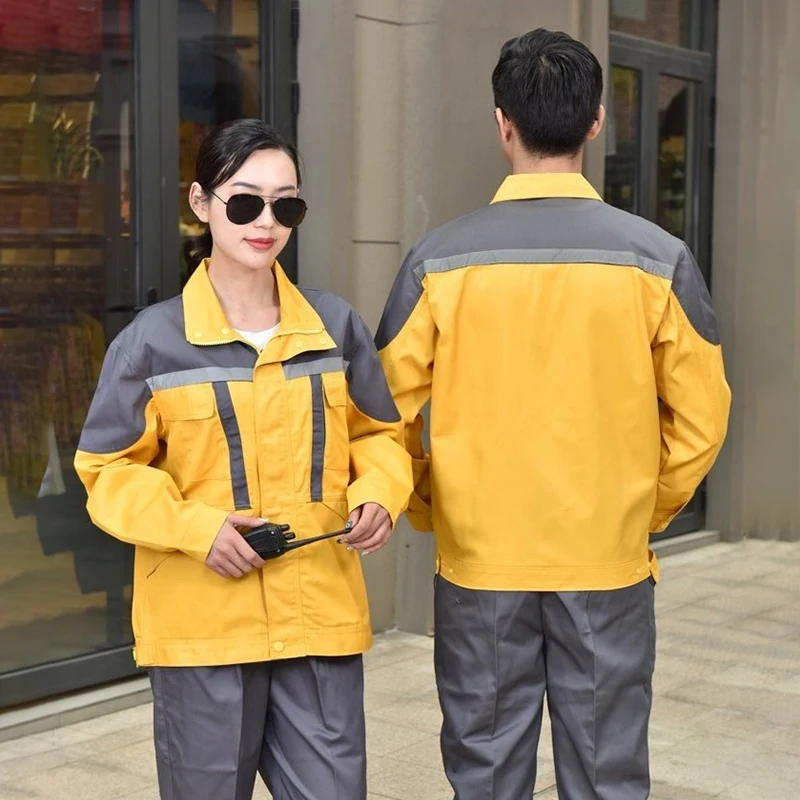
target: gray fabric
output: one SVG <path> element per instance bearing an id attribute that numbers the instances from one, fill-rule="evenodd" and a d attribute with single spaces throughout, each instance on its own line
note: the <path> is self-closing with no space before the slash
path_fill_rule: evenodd
<path id="1" fill-rule="evenodd" d="M 241 434 L 235 412 L 229 387 L 226 382 L 218 382 L 213 384 L 218 413 L 225 435 L 228 447 L 233 497 L 236 511 L 251 508 Z"/>
<path id="2" fill-rule="evenodd" d="M 187 342 L 184 321 L 183 298 L 179 296 L 149 307 L 138 314 L 131 324 L 120 333 L 116 340 L 127 352 L 135 357 L 137 370 L 144 378 L 209 367 L 234 368 L 254 369 L 258 355 L 253 348 L 239 341 L 210 346 L 198 346 Z"/>
<path id="3" fill-rule="evenodd" d="M 463 254 L 446 258 L 428 260 L 416 266 L 414 272 L 421 281 L 425 274 L 446 272 L 476 265 L 514 264 L 562 264 L 583 263 L 637 267 L 643 271 L 670 280 L 675 272 L 675 266 L 638 255 L 632 252 L 585 249 L 536 249 L 527 250 L 507 250 L 483 251 Z"/>
<path id="4" fill-rule="evenodd" d="M 287 380 L 299 378 L 317 374 L 336 372 L 343 372 L 345 369 L 344 361 L 341 356 L 333 356 L 329 357 L 315 358 L 313 360 L 301 361 L 290 361 L 283 364 L 284 375 Z"/>
<path id="5" fill-rule="evenodd" d="M 275 800 L 365 800 L 367 795 L 365 725 L 363 703 L 363 668 L 361 655 L 347 657 L 298 659 L 293 662 L 274 662 L 269 708 L 260 771 Z"/>
<path id="6" fill-rule="evenodd" d="M 386 377 L 370 332 L 365 323 L 359 318 L 360 333 L 358 337 L 359 345 L 352 354 L 347 370 L 350 396 L 355 406 L 364 414 L 374 419 L 384 422 L 397 422 L 401 419 L 387 382 Z"/>
<path id="7" fill-rule="evenodd" d="M 502 800 L 532 796 L 544 697 L 546 693 L 552 724 L 554 756 L 560 800 L 643 800 L 649 796 L 649 764 L 647 735 L 652 695 L 651 687 L 655 655 L 654 593 L 652 580 L 614 591 L 548 593 L 479 591 L 461 588 L 437 575 L 435 593 L 435 663 L 440 702 L 443 710 L 442 749 L 446 772 L 455 792 L 455 800 Z"/>
<path id="8" fill-rule="evenodd" d="M 708 288 L 696 262 L 690 251 L 686 248 L 676 269 L 672 285 L 672 290 L 695 331 L 708 342 L 714 345 L 720 345 L 720 340 L 716 318 Z"/>
<path id="9" fill-rule="evenodd" d="M 470 254 L 511 252 L 579 253 L 588 251 L 600 258 L 600 254 L 615 254 L 617 259 L 600 263 L 618 263 L 620 253 L 631 254 L 633 263 L 657 274 L 672 273 L 678 266 L 685 248 L 684 243 L 652 223 L 596 200 L 565 198 L 540 198 L 495 203 L 452 221 L 430 232 L 415 245 L 405 259 L 392 289 L 375 338 L 378 349 L 383 349 L 396 337 L 411 315 L 422 294 L 421 278 L 429 272 L 455 264 L 464 265 Z M 563 263 L 573 263 L 563 256 Z"/>
<path id="10" fill-rule="evenodd" d="M 275 800 L 366 800 L 366 764 L 363 701 L 363 668 L 361 655 L 333 658 L 315 657 L 223 667 L 153 668 L 149 671 L 153 689 L 155 745 L 161 800 L 251 800 L 257 771 L 262 775 Z"/>
<path id="11" fill-rule="evenodd" d="M 253 382 L 253 369 L 245 367 L 204 367 L 184 370 L 153 376 L 147 379 L 146 382 L 152 392 L 167 389 L 209 383 L 234 381 L 239 382 Z"/>
<path id="12" fill-rule="evenodd" d="M 145 409 L 152 396 L 149 388 L 134 366 L 132 360 L 119 344 L 113 342 L 106 354 L 96 390 L 80 438 L 78 448 L 87 453 L 104 454 L 115 453 L 129 448 L 143 436 L 146 426 Z"/>
<path id="13" fill-rule="evenodd" d="M 154 699 L 154 726 L 157 769 L 161 800 L 251 800 L 261 753 L 269 701 L 270 671 L 261 665 L 222 667 L 156 668 L 149 670 Z"/>
<path id="14" fill-rule="evenodd" d="M 304 353 L 284 364 L 284 371 L 287 378 L 313 373 L 304 364 L 333 357 L 340 358 L 338 370 L 344 370 L 347 376 L 350 399 L 362 413 L 376 420 L 387 422 L 398 422 L 400 417 L 386 382 L 369 328 L 357 312 L 345 301 L 337 296 L 315 290 L 301 289 L 302 294 L 320 316 L 328 333 L 337 344 L 336 350 L 319 353 Z"/>
<path id="15" fill-rule="evenodd" d="M 322 380 L 320 374 L 310 375 L 312 398 L 312 439 L 310 496 L 312 502 L 321 502 L 323 495 L 323 474 L 326 439 L 326 429 Z"/>
<path id="16" fill-rule="evenodd" d="M 421 278 L 417 273 L 417 267 L 421 262 L 417 262 L 416 253 L 413 248 L 405 258 L 387 299 L 386 305 L 375 336 L 375 345 L 378 350 L 382 350 L 397 336 L 413 313 L 423 293 Z"/>

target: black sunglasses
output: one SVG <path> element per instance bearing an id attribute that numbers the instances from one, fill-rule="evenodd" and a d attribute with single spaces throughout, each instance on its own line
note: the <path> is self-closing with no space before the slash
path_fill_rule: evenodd
<path id="1" fill-rule="evenodd" d="M 215 192 L 210 192 L 226 206 L 226 213 L 229 220 L 233 223 L 239 225 L 249 224 L 258 218 L 267 204 L 271 205 L 273 217 L 281 226 L 289 228 L 297 228 L 302 222 L 307 212 L 307 204 L 303 199 L 295 197 L 283 197 L 267 200 L 257 195 L 243 193 L 233 195 L 226 201 L 219 197 Z"/>

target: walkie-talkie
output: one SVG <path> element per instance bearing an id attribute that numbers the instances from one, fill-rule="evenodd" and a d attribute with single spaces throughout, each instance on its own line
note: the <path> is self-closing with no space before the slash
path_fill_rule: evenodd
<path id="1" fill-rule="evenodd" d="M 288 552 L 313 543 L 347 534 L 353 527 L 352 521 L 348 521 L 344 529 L 297 541 L 295 533 L 290 530 L 290 526 L 286 524 L 266 523 L 243 534 L 244 538 L 262 559 L 267 560 L 276 558 Z"/>

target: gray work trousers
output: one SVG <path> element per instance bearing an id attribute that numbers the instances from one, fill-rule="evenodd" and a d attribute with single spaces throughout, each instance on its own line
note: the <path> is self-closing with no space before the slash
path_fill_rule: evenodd
<path id="1" fill-rule="evenodd" d="M 313 657 L 223 667 L 150 668 L 154 700 L 155 747 L 161 800 L 251 800 L 258 771 L 276 800 L 366 800 L 366 766 L 362 660 L 361 656 Z"/>
<path id="2" fill-rule="evenodd" d="M 435 591 L 435 664 L 439 696 L 444 718 L 441 741 L 445 769 L 457 800 L 524 800 L 532 797 L 536 776 L 536 761 L 545 694 L 551 719 L 556 778 L 560 800 L 645 800 L 650 792 L 648 738 L 655 650 L 654 584 L 651 578 L 628 588 L 610 591 L 556 592 L 483 591 L 460 588 L 437 575 Z"/>

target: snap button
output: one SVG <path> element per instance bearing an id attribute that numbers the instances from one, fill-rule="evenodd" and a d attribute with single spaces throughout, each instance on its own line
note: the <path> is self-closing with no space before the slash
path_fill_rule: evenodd
<path id="1" fill-rule="evenodd" d="M 303 344 L 303 342 L 301 339 L 297 339 L 295 342 L 295 346 L 298 348 L 302 348 Z"/>
<path id="2" fill-rule="evenodd" d="M 273 645 L 273 649 L 278 653 L 282 652 L 285 648 L 285 647 L 284 643 L 280 641 L 276 641 Z"/>
<path id="3" fill-rule="evenodd" d="M 203 334 L 202 335 L 202 331 L 195 331 L 195 337 L 198 338 L 202 338 Z"/>
<path id="4" fill-rule="evenodd" d="M 221 333 L 224 335 L 226 335 L 230 333 L 230 329 L 226 327 L 224 327 L 221 329 Z"/>

